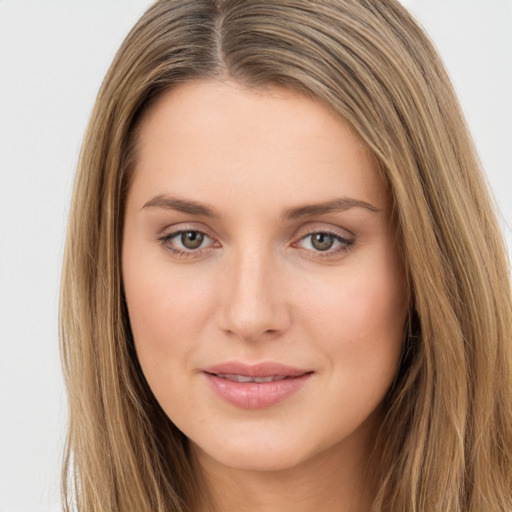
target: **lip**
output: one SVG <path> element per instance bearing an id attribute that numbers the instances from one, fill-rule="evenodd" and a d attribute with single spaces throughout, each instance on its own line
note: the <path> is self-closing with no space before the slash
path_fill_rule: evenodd
<path id="1" fill-rule="evenodd" d="M 228 362 L 206 368 L 202 370 L 210 386 L 219 397 L 230 404 L 243 409 L 261 409 L 270 407 L 283 401 L 300 390 L 306 383 L 313 373 L 311 370 L 298 368 L 275 362 L 267 362 L 251 365 L 238 362 Z M 273 377 L 276 379 L 269 382 L 238 382 L 224 377 L 227 375 L 254 378 L 268 378 Z"/>

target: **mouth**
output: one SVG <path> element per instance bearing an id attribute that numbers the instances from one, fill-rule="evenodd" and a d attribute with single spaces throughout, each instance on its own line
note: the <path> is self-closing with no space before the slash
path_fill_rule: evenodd
<path id="1" fill-rule="evenodd" d="M 265 383 L 292 378 L 296 377 L 284 376 L 277 376 L 277 375 L 265 377 L 253 377 L 244 375 L 230 374 L 222 374 L 212 374 L 214 376 L 235 382 L 242 383 Z"/>
<path id="2" fill-rule="evenodd" d="M 299 368 L 275 362 L 265 362 L 257 364 L 249 364 L 238 362 L 226 362 L 202 370 L 206 373 L 230 380 L 236 380 L 239 382 L 251 382 L 248 380 L 237 380 L 240 379 L 259 379 L 254 382 L 264 379 L 262 382 L 270 382 L 274 380 L 279 380 L 298 377 L 308 373 L 312 373 L 312 370 Z"/>
<path id="3" fill-rule="evenodd" d="M 235 362 L 230 362 L 205 369 L 203 372 L 215 394 L 228 403 L 238 408 L 247 409 L 261 409 L 273 406 L 289 398 L 300 390 L 314 373 L 312 370 L 302 369 L 271 362 L 251 365 Z"/>

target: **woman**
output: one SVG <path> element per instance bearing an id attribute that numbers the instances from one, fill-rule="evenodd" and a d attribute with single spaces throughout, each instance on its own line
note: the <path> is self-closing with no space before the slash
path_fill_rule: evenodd
<path id="1" fill-rule="evenodd" d="M 71 411 L 63 486 L 69 510 L 209 510 L 470 511 L 504 511 L 512 509 L 511 304 L 507 258 L 475 153 L 447 75 L 429 41 L 404 9 L 396 1 L 163 1 L 152 6 L 126 38 L 102 86 L 84 143 L 75 187 L 64 269 L 62 307 L 62 350 Z"/>

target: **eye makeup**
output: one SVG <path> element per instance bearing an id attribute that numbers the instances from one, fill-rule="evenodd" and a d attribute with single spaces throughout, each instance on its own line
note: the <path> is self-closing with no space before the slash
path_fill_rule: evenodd
<path id="1" fill-rule="evenodd" d="M 220 248 L 221 244 L 210 236 L 204 231 L 198 229 L 184 228 L 169 232 L 158 238 L 159 243 L 163 246 L 164 249 L 179 257 L 203 257 L 207 251 Z M 339 256 L 349 251 L 350 247 L 354 244 L 354 240 L 346 238 L 331 230 L 312 229 L 289 246 L 311 253 L 311 257 L 318 258 L 322 258 Z"/>

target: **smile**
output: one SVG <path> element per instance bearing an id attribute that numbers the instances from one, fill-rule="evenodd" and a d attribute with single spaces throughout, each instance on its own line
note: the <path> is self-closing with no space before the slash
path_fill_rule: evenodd
<path id="1" fill-rule="evenodd" d="M 252 382 L 259 383 L 265 383 L 272 382 L 278 380 L 282 380 L 290 378 L 286 376 L 279 376 L 257 377 L 252 377 L 243 375 L 227 374 L 216 374 L 217 377 L 241 383 L 248 383 Z"/>
<path id="2" fill-rule="evenodd" d="M 226 363 L 221 365 L 204 370 L 203 372 L 213 392 L 224 401 L 238 408 L 247 409 L 263 409 L 279 404 L 299 391 L 306 383 L 314 372 L 287 366 L 276 363 L 265 363 L 252 366 L 239 363 Z"/>

